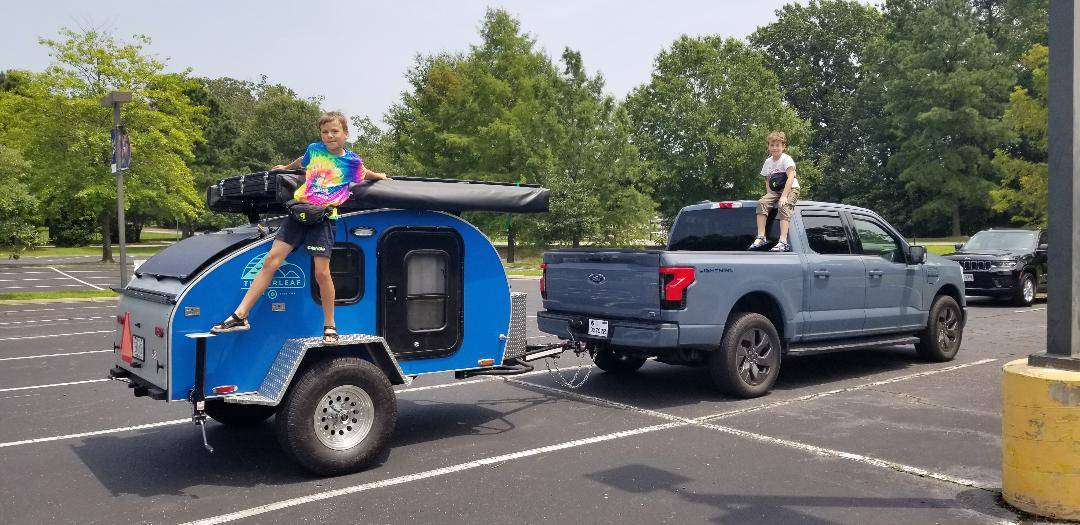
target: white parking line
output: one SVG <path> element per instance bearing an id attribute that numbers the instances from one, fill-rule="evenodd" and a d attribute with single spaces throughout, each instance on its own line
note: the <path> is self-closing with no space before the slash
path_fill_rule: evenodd
<path id="1" fill-rule="evenodd" d="M 77 284 L 55 284 L 53 285 L 42 285 L 20 286 L 4 286 L 0 288 L 5 290 L 10 289 L 42 288 L 48 288 L 71 287 L 79 287 L 83 285 Z"/>
<path id="2" fill-rule="evenodd" d="M 85 281 L 81 280 L 54 267 L 48 267 L 57 272 L 74 280 L 84 284 L 92 287 L 98 290 L 103 290 L 105 289 L 98 286 Z"/>
<path id="3" fill-rule="evenodd" d="M 105 349 L 103 350 L 85 351 L 81 352 L 59 353 L 38 355 L 14 357 L 0 358 L 0 361 L 24 360 L 45 358 L 52 357 L 68 356 L 101 353 L 114 351 L 110 349 Z"/>
<path id="4" fill-rule="evenodd" d="M 81 306 L 77 307 L 44 308 L 40 309 L 16 310 L 8 310 L 0 311 L 0 314 L 11 315 L 9 314 L 40 312 L 50 312 L 58 310 L 72 310 L 95 309 L 112 309 L 116 306 Z M 109 299 L 115 300 L 115 298 L 101 298 L 102 300 Z"/>
<path id="5" fill-rule="evenodd" d="M 87 380 L 53 384 L 39 385 L 22 387 L 6 388 L 0 389 L 0 393 L 7 392 L 37 389 L 55 387 L 94 383 L 106 381 L 111 381 L 107 378 Z"/>
<path id="6" fill-rule="evenodd" d="M 1044 310 L 1047 308 L 1045 307 L 1040 307 L 1036 308 L 1032 308 L 1017 310 L 1012 311 L 1015 313 L 1022 313 L 1034 311 L 1039 311 Z"/>
<path id="7" fill-rule="evenodd" d="M 34 323 L 62 322 L 75 321 L 85 321 L 101 319 L 108 319 L 112 316 L 96 316 L 92 317 L 83 317 L 61 318 L 55 319 L 33 320 L 18 321 L 0 322 L 0 326 L 15 325 Z"/>
<path id="8" fill-rule="evenodd" d="M 174 425 L 191 422 L 191 418 L 180 419 L 126 427 L 57 436 L 24 440 L 4 443 L 0 443 L 0 448 L 70 439 L 74 439 L 121 432 L 146 429 Z"/>
<path id="9" fill-rule="evenodd" d="M 14 337 L 0 338 L 0 341 L 5 341 L 22 340 L 35 339 L 59 337 L 81 335 L 111 333 L 115 330 L 101 330 L 99 331 L 92 331 L 72 333 L 43 335 L 33 336 Z"/>

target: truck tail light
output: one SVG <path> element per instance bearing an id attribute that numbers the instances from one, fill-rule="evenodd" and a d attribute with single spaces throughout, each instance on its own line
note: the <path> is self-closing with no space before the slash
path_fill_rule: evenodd
<path id="1" fill-rule="evenodd" d="M 695 271 L 694 267 L 659 267 L 661 287 L 660 291 L 661 309 L 681 309 L 685 308 L 686 294 L 686 290 L 695 281 Z"/>
<path id="2" fill-rule="evenodd" d="M 741 208 L 743 203 L 735 201 L 722 201 L 714 203 L 712 207 L 715 209 L 717 208 L 722 209 Z"/>
<path id="3" fill-rule="evenodd" d="M 546 282 L 547 263 L 541 263 L 540 266 L 542 273 L 539 285 L 541 297 L 544 299 L 547 299 Z"/>

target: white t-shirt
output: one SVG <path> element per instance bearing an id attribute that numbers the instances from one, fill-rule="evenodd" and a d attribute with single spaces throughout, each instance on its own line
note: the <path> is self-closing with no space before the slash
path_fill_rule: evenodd
<path id="1" fill-rule="evenodd" d="M 781 173 L 786 172 L 787 168 L 795 166 L 795 163 L 791 157 L 783 152 L 778 159 L 774 159 L 770 154 L 764 161 L 761 171 L 762 176 L 767 177 L 774 173 Z M 792 188 L 800 188 L 796 170 L 792 184 Z"/>

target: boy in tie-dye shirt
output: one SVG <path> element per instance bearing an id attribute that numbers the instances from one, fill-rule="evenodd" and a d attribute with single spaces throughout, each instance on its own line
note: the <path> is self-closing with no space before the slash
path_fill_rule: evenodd
<path id="1" fill-rule="evenodd" d="M 334 208 L 328 219 L 306 227 L 290 215 L 283 222 L 257 276 L 252 282 L 239 306 L 226 320 L 213 327 L 211 331 L 217 333 L 250 329 L 247 317 L 250 310 L 265 290 L 287 255 L 303 242 L 313 257 L 315 278 L 319 285 L 324 316 L 324 339 L 328 342 L 336 342 L 338 336 L 334 319 L 334 307 L 335 291 L 329 268 L 329 260 L 334 241 L 336 208 L 350 197 L 350 185 L 365 179 L 377 180 L 390 178 L 384 174 L 367 169 L 358 155 L 344 148 L 348 134 L 347 119 L 339 112 L 328 112 L 321 117 L 318 123 L 322 140 L 309 145 L 302 156 L 287 165 L 278 165 L 273 169 L 295 169 L 302 166 L 305 170 L 305 179 L 295 192 L 293 198 L 298 202 Z"/>

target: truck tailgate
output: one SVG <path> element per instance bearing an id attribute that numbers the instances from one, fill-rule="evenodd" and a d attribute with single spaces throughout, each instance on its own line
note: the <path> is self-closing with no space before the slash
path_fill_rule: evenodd
<path id="1" fill-rule="evenodd" d="M 595 314 L 614 318 L 658 320 L 661 306 L 659 268 L 661 251 L 603 250 L 547 251 L 544 255 L 547 296 L 544 301 L 544 307 L 549 310 L 574 313 Z"/>

